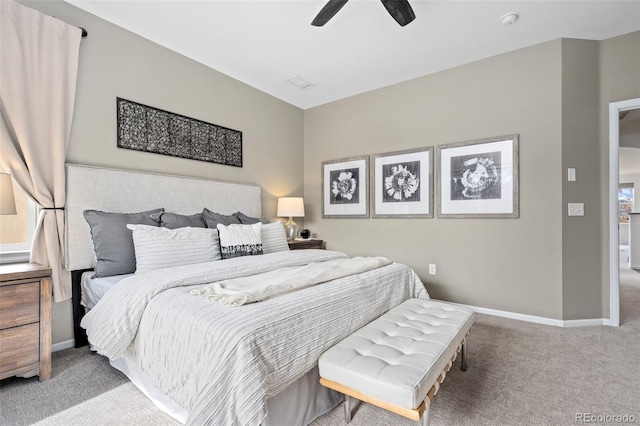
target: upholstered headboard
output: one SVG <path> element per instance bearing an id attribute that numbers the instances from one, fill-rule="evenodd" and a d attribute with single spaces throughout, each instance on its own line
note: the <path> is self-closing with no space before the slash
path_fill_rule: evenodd
<path id="1" fill-rule="evenodd" d="M 204 207 L 222 214 L 231 214 L 237 211 L 241 211 L 250 216 L 261 217 L 261 187 L 257 185 L 140 172 L 70 164 L 66 164 L 66 188 L 67 194 L 65 210 L 66 221 L 65 244 L 65 265 L 68 271 L 92 268 L 96 266 L 89 226 L 83 216 L 83 210 L 90 209 L 121 213 L 143 211 L 163 207 L 166 211 L 181 214 L 193 214 L 201 211 Z"/>

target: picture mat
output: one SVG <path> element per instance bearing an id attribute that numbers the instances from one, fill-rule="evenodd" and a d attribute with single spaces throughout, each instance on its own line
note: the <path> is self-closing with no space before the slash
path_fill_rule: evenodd
<path id="1" fill-rule="evenodd" d="M 326 164 L 323 164 L 323 215 L 367 215 L 367 183 L 368 177 L 366 167 L 368 162 L 364 159 Z M 359 204 L 331 204 L 331 171 L 338 171 L 352 168 L 360 168 L 360 173 L 359 180 L 356 188 L 360 202 Z"/>
<path id="2" fill-rule="evenodd" d="M 399 215 L 430 214 L 429 202 L 431 194 L 430 193 L 431 184 L 429 171 L 431 167 L 430 151 L 423 151 L 380 157 L 376 157 L 374 161 L 374 175 L 375 179 L 374 186 L 374 215 Z M 383 181 L 383 166 L 389 164 L 400 164 L 417 160 L 421 161 L 420 169 L 419 184 L 420 201 L 416 202 L 409 202 L 383 203 L 381 194 L 385 191 Z"/>
<path id="3" fill-rule="evenodd" d="M 440 214 L 464 214 L 468 213 L 489 214 L 513 213 L 514 207 L 513 192 L 513 178 L 514 174 L 513 151 L 514 140 L 508 140 L 455 147 L 442 149 L 440 161 L 440 179 L 441 185 L 440 200 Z M 500 169 L 502 199 L 469 200 L 449 200 L 445 199 L 451 192 L 451 158 L 453 157 L 487 153 L 501 151 L 501 171 Z"/>

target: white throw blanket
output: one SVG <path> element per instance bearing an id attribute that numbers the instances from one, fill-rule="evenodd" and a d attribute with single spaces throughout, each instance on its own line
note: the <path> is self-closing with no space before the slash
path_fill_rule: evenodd
<path id="1" fill-rule="evenodd" d="M 355 257 L 329 261 L 313 263 L 304 266 L 284 268 L 266 273 L 216 282 L 192 291 L 192 294 L 205 296 L 209 300 L 232 306 L 238 306 L 263 300 L 279 295 L 336 279 L 382 267 L 392 263 L 389 259 L 382 257 Z"/>

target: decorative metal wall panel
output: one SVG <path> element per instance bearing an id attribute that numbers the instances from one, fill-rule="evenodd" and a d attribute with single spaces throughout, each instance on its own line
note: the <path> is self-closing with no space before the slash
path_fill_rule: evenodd
<path id="1" fill-rule="evenodd" d="M 117 147 L 122 148 L 160 154 L 239 167 L 242 167 L 242 132 L 202 121 L 141 104 L 117 97 Z"/>

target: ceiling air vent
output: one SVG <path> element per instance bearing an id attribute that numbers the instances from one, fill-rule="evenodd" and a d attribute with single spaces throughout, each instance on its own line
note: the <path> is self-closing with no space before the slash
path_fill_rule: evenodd
<path id="1" fill-rule="evenodd" d="M 303 90 L 308 90 L 314 87 L 315 87 L 315 85 L 305 80 L 298 76 L 297 76 L 287 80 L 287 81 Z"/>

